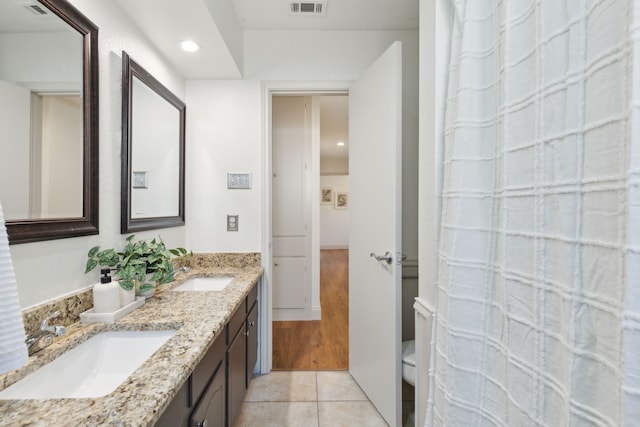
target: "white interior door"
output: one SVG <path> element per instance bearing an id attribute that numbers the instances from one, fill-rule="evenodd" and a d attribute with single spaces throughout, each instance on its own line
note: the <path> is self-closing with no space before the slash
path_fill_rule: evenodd
<path id="1" fill-rule="evenodd" d="M 398 259 L 401 252 L 401 193 L 402 87 L 402 44 L 396 41 L 360 78 L 351 88 L 349 94 L 349 169 L 350 173 L 349 288 L 350 370 L 352 375 L 391 427 L 399 426 L 401 421 L 401 263 Z M 391 254 L 391 263 L 374 259 L 370 254 L 384 255 L 387 251 Z"/>

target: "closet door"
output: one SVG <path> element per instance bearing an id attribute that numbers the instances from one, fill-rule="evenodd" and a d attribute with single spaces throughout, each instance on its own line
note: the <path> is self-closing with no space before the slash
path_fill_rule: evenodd
<path id="1" fill-rule="evenodd" d="M 273 298 L 274 320 L 308 320 L 310 309 L 309 299 L 311 282 L 307 266 L 309 262 L 308 249 L 308 222 L 310 200 L 308 193 L 308 168 L 310 153 L 310 106 L 306 108 L 308 98 L 300 96 L 274 96 L 272 102 L 272 161 L 273 173 L 272 192 Z"/>

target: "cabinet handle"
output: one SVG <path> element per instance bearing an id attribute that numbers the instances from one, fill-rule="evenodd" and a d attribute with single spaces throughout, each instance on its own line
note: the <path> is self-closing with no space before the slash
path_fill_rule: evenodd
<path id="1" fill-rule="evenodd" d="M 243 334 L 247 337 L 250 335 L 250 331 L 247 331 Z"/>
<path id="2" fill-rule="evenodd" d="M 255 326 L 255 321 L 251 321 L 249 324 L 249 326 Z"/>
<path id="3" fill-rule="evenodd" d="M 205 419 L 202 421 L 197 423 L 196 426 L 197 427 L 207 427 L 207 423 L 208 424 L 206 419 Z"/>

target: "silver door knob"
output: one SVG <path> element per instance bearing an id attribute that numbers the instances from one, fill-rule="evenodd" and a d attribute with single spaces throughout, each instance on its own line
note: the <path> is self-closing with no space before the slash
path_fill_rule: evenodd
<path id="1" fill-rule="evenodd" d="M 388 251 L 386 251 L 384 255 L 380 256 L 376 255 L 374 252 L 370 253 L 370 257 L 374 258 L 378 261 L 384 261 L 388 264 L 392 264 L 393 260 L 393 258 L 392 254 Z"/>

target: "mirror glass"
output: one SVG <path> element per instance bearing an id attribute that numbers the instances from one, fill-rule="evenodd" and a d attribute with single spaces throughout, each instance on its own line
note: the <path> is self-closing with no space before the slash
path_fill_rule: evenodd
<path id="1" fill-rule="evenodd" d="M 64 0 L 43 0 L 39 1 L 0 1 L 0 128 L 3 134 L 0 143 L 0 198 L 11 244 L 98 233 L 97 210 L 97 111 L 97 91 L 92 90 L 97 83 L 97 27 Z"/>
<path id="2" fill-rule="evenodd" d="M 184 128 L 185 104 L 139 65 L 123 51 L 123 156 L 122 179 L 123 187 L 121 232 L 126 233 L 135 231 L 184 225 Z"/>

